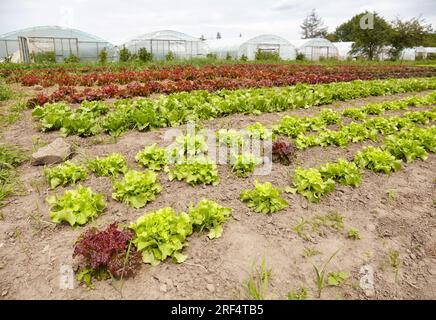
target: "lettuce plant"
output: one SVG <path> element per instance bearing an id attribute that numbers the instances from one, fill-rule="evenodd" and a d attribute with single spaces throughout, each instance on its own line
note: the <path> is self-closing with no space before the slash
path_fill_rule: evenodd
<path id="1" fill-rule="evenodd" d="M 105 102 L 101 101 L 86 101 L 86 100 L 82 102 L 80 107 L 76 110 L 76 112 L 81 113 L 88 113 L 92 114 L 96 116 L 100 116 L 107 113 L 109 111 L 109 107 L 108 106 Z"/>
<path id="2" fill-rule="evenodd" d="M 128 169 L 127 164 L 125 159 L 122 154 L 116 153 L 112 153 L 105 157 L 97 157 L 93 160 L 88 161 L 87 165 L 89 170 L 93 172 L 97 176 L 108 176 L 110 177 L 125 173 Z"/>
<path id="3" fill-rule="evenodd" d="M 92 220 L 100 214 L 105 209 L 106 203 L 103 194 L 96 194 L 89 188 L 79 185 L 77 189 L 67 191 L 61 196 L 54 195 L 47 198 L 46 200 L 52 207 L 49 214 L 53 222 L 58 223 L 64 221 L 68 222 L 71 226 L 82 225 L 86 224 L 90 220 Z"/>
<path id="4" fill-rule="evenodd" d="M 284 165 L 290 165 L 293 159 L 295 158 L 296 150 L 293 144 L 291 143 L 287 143 L 286 141 L 282 140 L 277 140 L 273 142 L 272 147 L 272 158 L 273 162 L 279 162 L 283 164 Z"/>
<path id="5" fill-rule="evenodd" d="M 248 125 L 246 128 L 249 133 L 249 136 L 256 139 L 261 140 L 268 140 L 272 138 L 272 131 L 269 130 L 260 123 L 256 121 L 256 123 L 252 125 Z"/>
<path id="6" fill-rule="evenodd" d="M 248 207 L 252 208 L 255 212 L 268 214 L 277 212 L 287 207 L 288 203 L 281 197 L 281 193 L 280 189 L 272 186 L 270 182 L 266 182 L 262 184 L 256 181 L 254 189 L 247 190 L 243 190 L 240 194 L 240 198 L 243 202 L 247 202 Z"/>
<path id="7" fill-rule="evenodd" d="M 226 222 L 230 218 L 232 209 L 226 208 L 211 200 L 203 199 L 198 203 L 196 207 L 190 207 L 188 213 L 192 221 L 193 227 L 199 229 L 201 233 L 205 229 L 209 231 L 208 235 L 209 239 L 213 239 L 217 238 L 221 236 L 223 232 L 222 224 Z"/>
<path id="8" fill-rule="evenodd" d="M 359 186 L 361 182 L 361 174 L 358 168 L 354 162 L 349 162 L 345 160 L 340 158 L 334 163 L 328 163 L 320 166 L 319 171 L 321 175 L 324 180 L 331 179 L 340 183 L 341 184 L 346 185 Z"/>
<path id="9" fill-rule="evenodd" d="M 328 125 L 332 124 L 336 124 L 340 122 L 341 118 L 340 114 L 336 111 L 333 110 L 329 108 L 323 108 L 319 113 L 317 117 L 318 117 L 323 120 L 324 123 Z"/>
<path id="10" fill-rule="evenodd" d="M 211 160 L 204 157 L 197 157 L 197 158 L 174 164 L 174 168 L 168 170 L 169 181 L 176 179 L 180 181 L 181 180 L 185 180 L 189 184 L 194 185 L 198 184 L 202 184 L 209 185 L 207 184 L 217 185 L 219 181 L 218 173 L 216 164 Z"/>
<path id="11" fill-rule="evenodd" d="M 130 228 L 134 231 L 135 235 L 132 241 L 138 251 L 142 252 L 142 259 L 144 263 L 148 263 L 154 266 L 171 256 L 175 262 L 180 263 L 186 260 L 187 257 L 181 253 L 182 249 L 187 245 L 186 241 L 186 237 L 192 233 L 192 224 L 190 216 L 183 212 L 176 214 L 172 208 L 167 207 L 154 212 L 148 213 L 138 218 L 135 222 L 130 224 Z"/>
<path id="12" fill-rule="evenodd" d="M 366 168 L 375 172 L 382 172 L 388 174 L 392 171 L 398 171 L 401 167 L 401 160 L 397 160 L 392 154 L 387 151 L 384 151 L 379 148 L 370 146 L 365 148 L 361 151 L 356 154 L 354 161 L 360 168 Z"/>
<path id="13" fill-rule="evenodd" d="M 249 174 L 253 172 L 256 166 L 261 163 L 261 160 L 253 156 L 253 155 L 249 153 L 245 153 L 240 155 L 232 154 L 230 162 L 231 163 L 232 171 L 239 177 L 248 177 Z"/>
<path id="14" fill-rule="evenodd" d="M 155 144 L 143 148 L 144 149 L 136 154 L 135 159 L 142 166 L 151 170 L 158 171 L 163 169 L 168 163 L 165 149 L 159 147 Z"/>
<path id="15" fill-rule="evenodd" d="M 204 135 L 196 135 L 188 134 L 186 135 L 181 135 L 176 138 L 176 144 L 172 152 L 172 156 L 178 159 L 188 157 L 192 157 L 199 154 L 207 152 L 208 148 Z"/>
<path id="16" fill-rule="evenodd" d="M 243 137 L 244 139 L 242 132 L 237 130 L 231 129 L 221 129 L 217 131 L 217 139 L 219 144 L 229 146 L 227 147 L 237 146 L 241 146 L 243 142 Z"/>
<path id="17" fill-rule="evenodd" d="M 112 193 L 112 198 L 118 201 L 126 203 L 134 208 L 140 208 L 145 206 L 149 202 L 153 201 L 158 193 L 160 193 L 162 189 L 161 185 L 157 183 L 157 179 L 156 174 L 152 171 L 148 170 L 141 172 L 133 170 L 128 170 L 121 181 L 118 181 L 113 184 L 114 193 Z"/>
<path id="18" fill-rule="evenodd" d="M 87 179 L 87 174 L 86 170 L 83 166 L 79 166 L 74 163 L 70 161 L 66 161 L 65 163 L 56 167 L 52 168 L 44 168 L 44 174 L 46 177 L 51 188 L 53 189 L 59 186 L 65 186 L 68 184 L 74 184 L 78 181 Z"/>
<path id="19" fill-rule="evenodd" d="M 296 138 L 299 134 L 303 134 L 309 130 L 309 127 L 307 123 L 306 123 L 300 118 L 296 116 L 284 116 L 279 122 L 273 129 L 275 133 L 293 138 Z"/>
<path id="20" fill-rule="evenodd" d="M 410 163 L 417 159 L 426 160 L 428 156 L 428 154 L 425 149 L 418 140 L 404 138 L 400 138 L 397 136 L 387 136 L 383 142 L 382 148 L 387 151 L 391 154 L 397 159 L 403 160 Z"/>
<path id="21" fill-rule="evenodd" d="M 92 287 L 92 278 L 100 279 L 108 273 L 116 278 L 124 278 L 132 276 L 140 266 L 141 258 L 141 254 L 130 244 L 134 234 L 131 230 L 119 230 L 116 223 L 113 223 L 104 230 L 99 230 L 95 228 L 90 229 L 80 236 L 74 247 L 73 257 L 80 257 L 83 266 L 77 276 L 78 280 L 82 280 L 90 287 Z"/>
<path id="22" fill-rule="evenodd" d="M 42 106 L 36 107 L 32 112 L 32 116 L 40 120 L 42 131 L 46 131 L 59 130 L 63 125 L 63 120 L 70 116 L 72 112 L 70 107 L 64 103 L 47 103 Z"/>
<path id="23" fill-rule="evenodd" d="M 63 120 L 61 131 L 62 134 L 66 136 L 74 134 L 83 137 L 91 136 L 96 134 L 100 132 L 101 130 L 100 122 L 98 116 L 90 112 L 74 112 Z"/>
<path id="24" fill-rule="evenodd" d="M 323 179 L 321 172 L 317 168 L 304 169 L 300 167 L 295 169 L 295 173 L 293 179 L 294 188 L 287 189 L 291 192 L 296 192 L 301 194 L 307 198 L 311 202 L 319 202 L 321 197 L 329 192 L 333 191 L 335 187 L 335 182 L 330 178 Z"/>

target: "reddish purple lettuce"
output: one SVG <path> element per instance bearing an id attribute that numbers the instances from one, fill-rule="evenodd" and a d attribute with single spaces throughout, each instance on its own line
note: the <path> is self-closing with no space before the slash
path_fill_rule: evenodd
<path id="1" fill-rule="evenodd" d="M 106 270 L 116 278 L 132 276 L 135 270 L 140 266 L 141 260 L 141 255 L 132 244 L 128 253 L 130 242 L 133 236 L 133 232 L 129 230 L 118 230 L 116 223 L 113 223 L 104 230 L 100 231 L 95 228 L 90 229 L 80 237 L 74 248 L 73 257 L 79 256 L 83 258 L 86 265 L 85 268 L 90 268 L 94 270 Z"/>
<path id="2" fill-rule="evenodd" d="M 273 143 L 272 148 L 272 152 L 273 162 L 279 162 L 285 165 L 289 165 L 292 161 L 295 156 L 295 153 L 296 149 L 294 145 L 283 140 L 278 140 Z"/>

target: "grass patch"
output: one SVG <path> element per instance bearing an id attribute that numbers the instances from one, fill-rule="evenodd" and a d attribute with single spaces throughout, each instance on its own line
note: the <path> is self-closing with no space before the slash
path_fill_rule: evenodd
<path id="1" fill-rule="evenodd" d="M 0 101 L 4 101 L 10 99 L 12 96 L 12 92 L 11 90 L 4 82 L 0 81 Z"/>
<path id="2" fill-rule="evenodd" d="M 337 232 L 344 228 L 344 216 L 337 212 L 331 212 L 324 215 L 317 215 L 312 218 L 307 220 L 302 217 L 297 224 L 292 227 L 293 231 L 297 233 L 300 237 L 306 240 L 310 240 L 311 236 L 311 233 L 315 233 L 321 236 L 326 236 L 326 232 L 329 230 Z"/>
<path id="3" fill-rule="evenodd" d="M 4 205 L 4 202 L 7 197 L 15 191 L 18 183 L 18 179 L 16 175 L 15 168 L 17 167 L 27 159 L 27 157 L 23 151 L 16 147 L 10 145 L 2 144 L 0 147 L 0 207 Z"/>
<path id="4" fill-rule="evenodd" d="M 248 279 L 244 282 L 243 287 L 245 294 L 245 298 L 249 300 L 265 300 L 266 296 L 266 292 L 268 288 L 272 273 L 272 268 L 270 268 L 266 265 L 265 258 L 262 258 L 262 261 L 259 267 L 255 268 L 250 274 Z"/>

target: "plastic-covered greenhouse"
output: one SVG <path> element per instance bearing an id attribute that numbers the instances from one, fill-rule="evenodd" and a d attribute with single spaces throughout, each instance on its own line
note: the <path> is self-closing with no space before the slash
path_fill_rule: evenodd
<path id="1" fill-rule="evenodd" d="M 294 60 L 296 57 L 296 49 L 289 41 L 279 36 L 268 34 L 260 35 L 253 38 L 245 38 L 241 37 L 237 38 L 210 40 L 206 41 L 211 53 L 215 54 L 219 58 L 223 59 L 229 56 L 235 59 L 239 59 L 244 55 L 250 60 L 254 60 L 257 52 L 259 51 L 264 52 L 276 53 L 284 60 Z"/>
<path id="2" fill-rule="evenodd" d="M 144 48 L 149 52 L 153 54 L 153 59 L 164 59 L 169 52 L 172 52 L 178 59 L 186 59 L 198 57 L 204 57 L 208 54 L 207 47 L 202 40 L 180 32 L 169 30 L 162 30 L 149 33 L 138 36 L 126 42 L 124 45 L 131 53 L 137 53 L 139 49 Z"/>
<path id="3" fill-rule="evenodd" d="M 338 50 L 334 44 L 328 40 L 323 38 L 314 38 L 312 39 L 307 39 L 295 41 L 294 44 L 298 44 L 298 52 L 304 54 L 305 58 L 312 61 L 317 61 L 321 58 L 339 58 L 339 54 Z"/>
<path id="4" fill-rule="evenodd" d="M 54 52 L 57 61 L 60 62 L 71 55 L 75 55 L 79 57 L 81 61 L 93 61 L 98 59 L 100 51 L 106 48 L 109 58 L 113 58 L 115 54 L 114 46 L 107 41 L 94 35 L 89 34 L 76 29 L 66 28 L 55 26 L 39 26 L 15 31 L 0 35 L 0 59 L 21 53 L 21 60 L 25 60 L 24 55 L 33 53 L 48 52 Z"/>

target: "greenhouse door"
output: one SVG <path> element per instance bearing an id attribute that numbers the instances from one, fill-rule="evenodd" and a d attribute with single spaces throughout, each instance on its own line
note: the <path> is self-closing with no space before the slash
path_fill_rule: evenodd
<path id="1" fill-rule="evenodd" d="M 256 52 L 268 53 L 280 56 L 280 45 L 278 44 L 258 44 Z"/>
<path id="2" fill-rule="evenodd" d="M 329 58 L 329 47 L 320 47 L 319 50 L 319 55 L 318 60 L 321 57 L 325 58 Z"/>
<path id="3" fill-rule="evenodd" d="M 259 44 L 257 48 L 259 52 L 266 52 L 276 54 L 280 54 L 280 45 L 276 44 Z"/>

